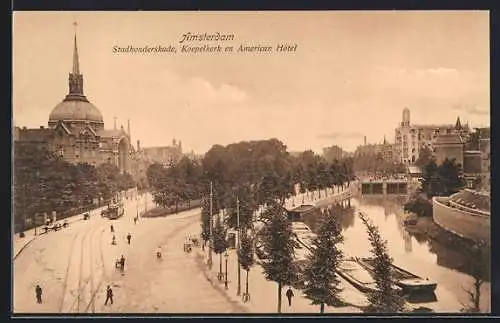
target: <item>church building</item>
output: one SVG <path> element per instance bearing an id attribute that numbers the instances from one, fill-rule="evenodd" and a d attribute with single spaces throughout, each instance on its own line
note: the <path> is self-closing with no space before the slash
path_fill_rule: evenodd
<path id="1" fill-rule="evenodd" d="M 69 91 L 65 98 L 53 108 L 48 119 L 48 127 L 41 126 L 40 128 L 32 129 L 15 127 L 13 136 L 15 142 L 26 144 L 38 144 L 47 145 L 49 149 L 67 161 L 75 164 L 80 163 L 87 163 L 96 166 L 103 163 L 111 163 L 117 166 L 121 172 L 131 173 L 131 156 L 134 151 L 131 145 L 130 130 L 130 121 L 126 131 L 122 127 L 117 129 L 115 124 L 113 129 L 105 129 L 103 117 L 99 109 L 92 104 L 84 94 L 84 78 L 80 71 L 76 33 L 74 39 L 73 63 L 72 72 L 68 75 Z"/>

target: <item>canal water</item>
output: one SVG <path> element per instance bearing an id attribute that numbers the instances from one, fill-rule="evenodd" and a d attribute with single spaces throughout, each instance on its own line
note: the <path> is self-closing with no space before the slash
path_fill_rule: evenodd
<path id="1" fill-rule="evenodd" d="M 407 197 L 387 196 L 359 196 L 350 200 L 350 206 L 345 205 L 338 205 L 330 206 L 339 218 L 343 230 L 344 240 L 342 248 L 346 257 L 355 256 L 361 257 L 370 256 L 370 243 L 367 238 L 366 229 L 358 215 L 360 211 L 367 215 L 379 229 L 382 238 L 386 240 L 390 256 L 394 259 L 394 264 L 420 276 L 437 282 L 438 286 L 434 295 L 430 295 L 428 299 L 417 300 L 424 306 L 432 308 L 440 312 L 458 312 L 464 306 L 461 304 L 469 304 L 467 292 L 463 289 L 472 290 L 474 279 L 465 272 L 467 256 L 449 247 L 422 236 L 415 236 L 406 231 L 403 224 L 404 216 L 402 205 Z M 483 284 L 481 295 L 481 309 L 485 312 L 491 312 L 490 299 L 490 282 Z M 305 223 L 310 227 L 312 231 L 316 231 L 320 214 L 319 210 L 303 219 Z"/>

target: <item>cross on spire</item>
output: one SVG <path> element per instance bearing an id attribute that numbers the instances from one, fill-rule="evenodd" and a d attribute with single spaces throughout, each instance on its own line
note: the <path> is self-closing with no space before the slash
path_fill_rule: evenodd
<path id="1" fill-rule="evenodd" d="M 77 26 L 77 22 L 74 22 L 73 24 L 75 28 L 74 43 L 73 63 L 73 67 L 72 72 L 74 75 L 78 75 L 80 74 L 79 69 L 79 61 L 77 44 L 76 31 Z"/>

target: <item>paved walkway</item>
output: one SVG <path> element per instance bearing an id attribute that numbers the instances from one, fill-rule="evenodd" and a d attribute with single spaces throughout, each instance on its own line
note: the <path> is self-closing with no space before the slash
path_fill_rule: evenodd
<path id="1" fill-rule="evenodd" d="M 38 238 L 41 235 L 45 234 L 44 226 L 40 226 L 24 231 L 25 235 L 22 239 L 18 233 L 12 236 L 12 252 L 14 261 L 18 255 L 34 240 Z M 83 220 L 83 213 L 81 213 L 58 221 L 61 222 L 67 220 L 70 225 L 75 222 Z M 92 215 L 99 215 L 101 209 L 105 207 L 103 206 L 88 212 Z"/>
<path id="2" fill-rule="evenodd" d="M 226 294 L 228 298 L 235 302 L 239 303 L 245 308 L 247 312 L 256 313 L 277 313 L 277 304 L 278 290 L 276 282 L 266 280 L 262 267 L 258 265 L 253 266 L 249 272 L 249 287 L 250 301 L 243 302 L 242 296 L 245 292 L 246 284 L 246 271 L 241 270 L 240 274 L 241 290 L 241 295 L 237 296 L 237 273 L 238 267 L 236 250 L 230 250 L 228 253 L 228 290 L 225 289 L 225 279 L 219 281 L 217 276 L 220 268 L 220 256 L 213 254 L 213 265 L 211 270 L 207 268 L 208 250 L 203 251 L 196 249 L 197 256 L 203 259 L 205 265 L 203 269 L 206 277 L 216 289 Z M 288 305 L 288 301 L 285 295 L 288 286 L 283 286 L 282 291 L 282 303 L 281 307 L 282 313 L 319 313 L 320 309 L 319 305 L 311 305 L 311 301 L 305 297 L 300 290 L 292 288 L 294 295 L 291 306 Z M 359 306 L 366 305 L 366 299 L 364 295 L 359 292 L 346 282 L 342 280 L 342 297 L 354 304 Z M 358 308 L 347 306 L 345 307 L 325 307 L 325 312 L 330 313 L 357 313 L 361 312 Z M 225 273 L 225 258 L 222 256 L 222 272 Z"/>
<path id="3" fill-rule="evenodd" d="M 226 294 L 226 296 L 234 302 L 240 303 L 247 312 L 256 313 L 277 313 L 277 302 L 278 292 L 277 283 L 266 280 L 262 267 L 258 265 L 253 266 L 249 272 L 249 287 L 250 301 L 243 302 L 242 296 L 245 292 L 246 284 L 246 271 L 240 270 L 240 279 L 241 293 L 239 297 L 237 294 L 237 276 L 238 266 L 236 250 L 229 250 L 227 262 L 228 268 L 228 287 L 226 291 L 224 280 L 218 281 L 218 275 L 221 259 L 220 255 L 213 254 L 213 264 L 210 270 L 207 265 L 208 255 L 208 247 L 203 252 L 200 248 L 196 248 L 195 252 L 200 263 L 202 260 L 205 266 L 199 266 L 203 271 L 206 278 L 212 285 L 216 289 Z M 288 286 L 283 286 L 282 291 L 282 302 L 281 309 L 283 314 L 290 313 L 319 313 L 320 309 L 319 305 L 311 305 L 311 301 L 305 297 L 300 290 L 292 288 L 294 295 L 291 306 L 288 305 L 288 301 L 285 295 Z M 318 199 L 318 193 L 302 193 L 289 199 L 284 203 L 287 208 L 303 204 L 311 204 L 317 206 L 330 203 L 333 197 L 346 193 L 346 189 L 340 191 L 336 187 L 335 189 L 328 189 L 328 193 L 325 197 L 324 190 L 322 193 L 322 199 Z M 342 279 L 341 284 L 343 291 L 340 296 L 355 305 L 360 306 L 366 305 L 366 297 L 352 286 Z M 348 306 L 344 307 L 325 307 L 325 313 L 358 313 L 362 311 L 359 308 Z M 225 258 L 222 256 L 222 272 L 225 273 Z"/>

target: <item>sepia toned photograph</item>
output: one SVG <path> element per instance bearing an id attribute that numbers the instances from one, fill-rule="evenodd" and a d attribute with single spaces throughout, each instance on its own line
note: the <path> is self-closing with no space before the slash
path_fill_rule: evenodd
<path id="1" fill-rule="evenodd" d="M 168 11 L 13 11 L 12 202 L 12 314 L 52 315 L 154 314 L 167 315 L 332 314 L 491 313 L 490 156 L 490 19 L 488 11 Z"/>

